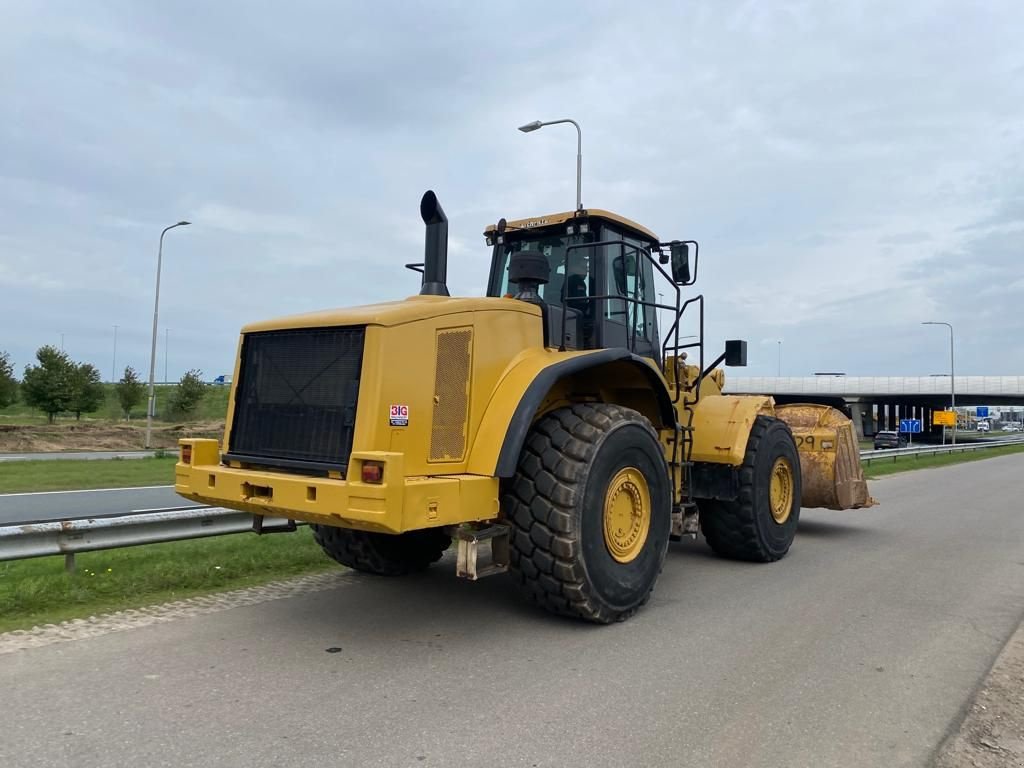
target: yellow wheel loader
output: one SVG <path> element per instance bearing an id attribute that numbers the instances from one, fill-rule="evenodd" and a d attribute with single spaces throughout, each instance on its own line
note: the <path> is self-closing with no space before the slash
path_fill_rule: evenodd
<path id="1" fill-rule="evenodd" d="M 247 325 L 241 334 L 222 449 L 215 440 L 182 439 L 175 490 L 192 500 L 252 512 L 257 532 L 270 532 L 274 520 L 307 522 L 326 553 L 346 567 L 393 577 L 426 568 L 457 542 L 457 575 L 473 579 L 507 570 L 530 598 L 549 611 L 599 623 L 624 620 L 646 603 L 662 568 L 670 540 L 701 532 L 715 552 L 726 557 L 765 563 L 785 556 L 796 533 L 801 505 L 841 509 L 870 505 L 851 424 L 840 412 L 819 405 L 776 407 L 770 396 L 723 396 L 724 365 L 746 365 L 746 342 L 728 341 L 722 354 L 705 362 L 703 296 L 682 295 L 696 280 L 699 250 L 696 241 L 661 241 L 651 230 L 607 210 L 587 209 L 497 223 L 484 231 L 493 256 L 486 298 L 453 298 L 447 291 L 447 219 L 433 191 L 420 202 L 427 235 L 424 262 L 406 265 L 422 274 L 420 294 L 400 301 L 313 313 Z"/>

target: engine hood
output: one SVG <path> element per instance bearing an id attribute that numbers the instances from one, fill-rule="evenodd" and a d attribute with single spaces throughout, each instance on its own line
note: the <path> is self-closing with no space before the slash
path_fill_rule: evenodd
<path id="1" fill-rule="evenodd" d="M 455 314 L 484 311 L 513 311 L 540 317 L 540 308 L 530 303 L 509 298 L 454 298 L 438 296 L 418 295 L 401 300 L 347 308 L 330 309 L 276 318 L 247 324 L 242 329 L 242 333 L 300 328 L 362 325 L 395 326 L 426 319 Z"/>

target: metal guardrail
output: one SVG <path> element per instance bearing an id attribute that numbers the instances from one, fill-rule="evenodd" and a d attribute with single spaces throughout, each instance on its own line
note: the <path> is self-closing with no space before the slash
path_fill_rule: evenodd
<path id="1" fill-rule="evenodd" d="M 251 514 L 224 508 L 191 506 L 124 515 L 0 526 L 0 561 L 65 554 L 70 569 L 75 553 L 252 531 L 254 518 Z M 1014 439 L 948 445 L 860 451 L 860 459 L 867 464 L 877 460 L 972 451 L 1004 446 L 1024 444 L 1024 436 Z M 279 526 L 287 521 L 267 518 L 263 523 L 266 528 Z"/>
<path id="2" fill-rule="evenodd" d="M 869 464 L 873 461 L 888 458 L 895 460 L 901 457 L 914 457 L 931 455 L 961 453 L 998 447 L 1019 445 L 1024 444 L 1024 436 L 1002 440 L 995 440 L 934 446 L 911 447 L 895 449 L 862 450 L 859 454 L 862 462 Z"/>
<path id="3" fill-rule="evenodd" d="M 185 507 L 138 514 L 22 524 L 0 527 L 0 561 L 55 555 L 70 556 L 82 552 L 253 531 L 253 515 L 225 508 L 211 507 Z M 265 520 L 267 526 L 277 521 Z"/>

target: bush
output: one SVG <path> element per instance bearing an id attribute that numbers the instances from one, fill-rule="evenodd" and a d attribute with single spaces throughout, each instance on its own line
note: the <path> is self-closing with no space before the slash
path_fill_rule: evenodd
<path id="1" fill-rule="evenodd" d="M 10 360 L 6 351 L 0 353 L 0 410 L 16 402 L 18 394 L 18 383 L 14 375 L 13 365 Z"/>
<path id="2" fill-rule="evenodd" d="M 37 350 L 36 357 L 38 365 L 26 365 L 22 387 L 25 402 L 31 407 L 39 409 L 46 414 L 50 423 L 54 421 L 56 414 L 68 410 L 75 395 L 74 380 L 77 368 L 66 354 L 52 346 L 48 345 Z"/>
<path id="3" fill-rule="evenodd" d="M 202 380 L 201 370 L 193 369 L 186 372 L 181 378 L 170 398 L 168 409 L 168 417 L 174 419 L 186 419 L 193 416 L 208 390 L 209 385 Z"/>
<path id="4" fill-rule="evenodd" d="M 101 382 L 100 373 L 96 367 L 87 363 L 73 365 L 72 382 L 72 396 L 68 409 L 75 413 L 76 420 L 80 420 L 81 414 L 96 411 L 104 401 L 106 393 Z"/>
<path id="5" fill-rule="evenodd" d="M 125 368 L 124 374 L 115 386 L 118 403 L 126 421 L 129 420 L 131 410 L 142 402 L 145 397 L 145 386 L 139 379 L 137 373 L 129 366 Z"/>

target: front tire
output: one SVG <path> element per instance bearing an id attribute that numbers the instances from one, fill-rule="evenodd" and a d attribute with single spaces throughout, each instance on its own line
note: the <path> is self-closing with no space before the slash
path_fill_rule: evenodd
<path id="1" fill-rule="evenodd" d="M 426 529 L 395 535 L 320 525 L 311 525 L 314 537 L 327 555 L 342 565 L 363 572 L 384 576 L 400 576 L 424 570 L 439 559 L 451 543 L 450 537 L 439 529 Z"/>
<path id="2" fill-rule="evenodd" d="M 734 501 L 709 500 L 701 502 L 700 526 L 707 542 L 717 554 L 729 558 L 757 562 L 773 562 L 786 555 L 794 539 L 798 524 L 802 489 L 799 457 L 791 431 L 786 423 L 773 417 L 758 416 L 750 432 L 743 464 L 739 468 L 739 493 Z"/>
<path id="3" fill-rule="evenodd" d="M 664 562 L 671 525 L 671 493 L 667 466 L 657 436 L 649 422 L 638 412 L 614 405 L 596 403 L 560 408 L 540 418 L 529 433 L 515 473 L 502 496 L 502 515 L 512 526 L 510 569 L 524 591 L 535 602 L 552 612 L 598 623 L 622 621 L 637 611 L 648 599 Z"/>

